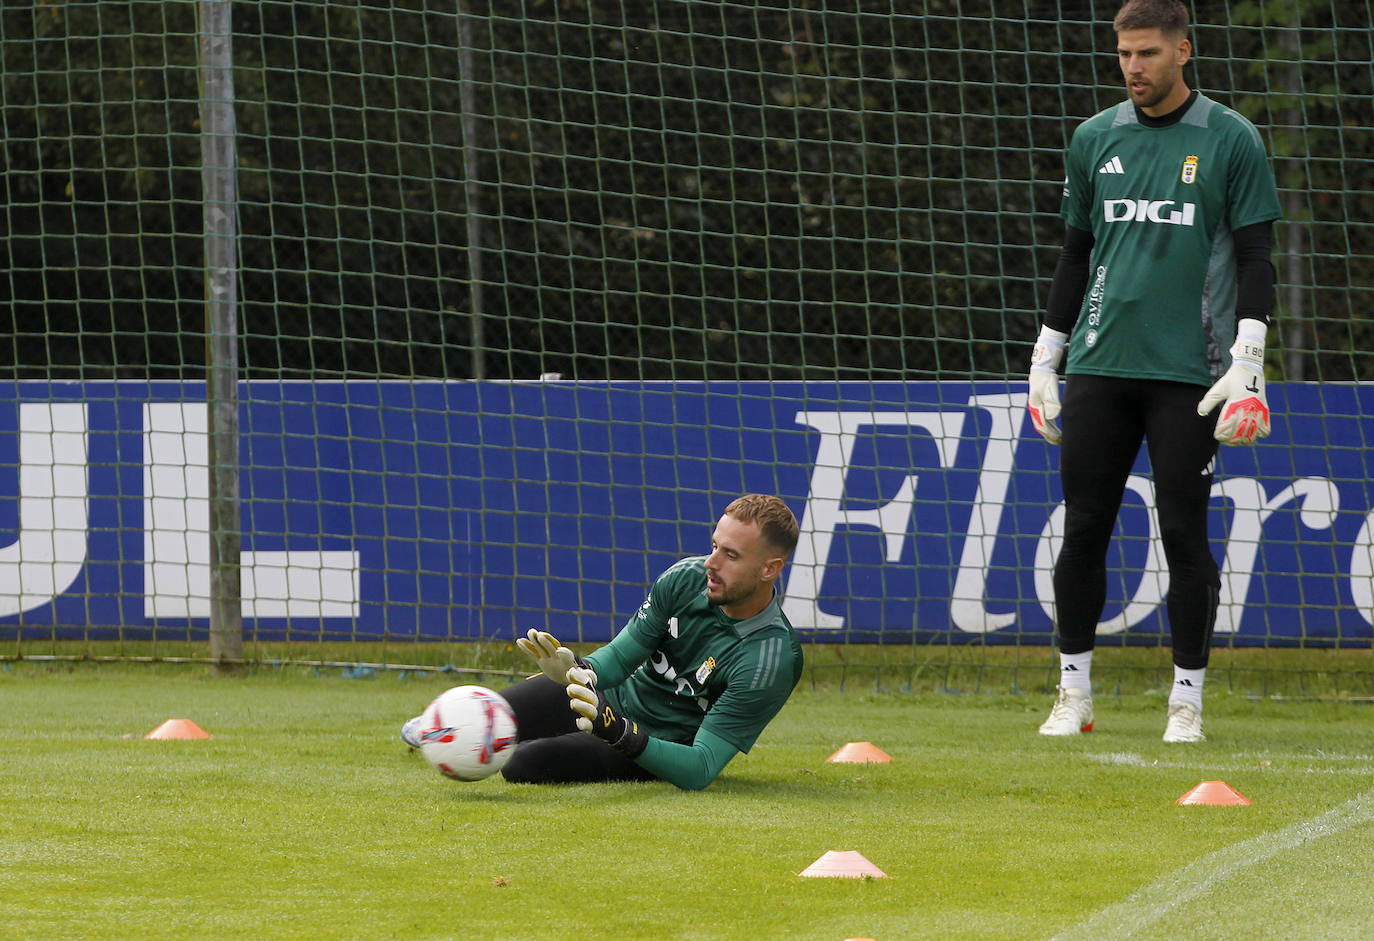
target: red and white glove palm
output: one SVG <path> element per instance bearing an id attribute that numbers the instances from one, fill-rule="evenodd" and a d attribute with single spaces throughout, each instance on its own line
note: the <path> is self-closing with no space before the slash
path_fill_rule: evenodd
<path id="1" fill-rule="evenodd" d="M 1068 334 L 1043 326 L 1034 348 L 1029 375 L 1029 393 L 1027 407 L 1036 431 L 1051 444 L 1058 444 L 1063 437 L 1057 419 L 1061 410 L 1058 387 L 1059 381 L 1057 370 L 1066 346 Z"/>
<path id="2" fill-rule="evenodd" d="M 1199 415 L 1208 415 L 1221 404 L 1222 408 L 1213 436 L 1224 445 L 1249 445 L 1259 438 L 1267 437 L 1271 429 L 1270 412 L 1267 404 L 1263 361 L 1266 326 L 1262 321 L 1244 318 L 1237 324 L 1237 340 L 1231 349 L 1232 363 L 1229 369 L 1209 390 L 1196 407 Z"/>

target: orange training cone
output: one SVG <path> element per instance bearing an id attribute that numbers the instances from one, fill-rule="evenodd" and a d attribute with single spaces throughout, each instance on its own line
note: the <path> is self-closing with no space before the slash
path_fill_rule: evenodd
<path id="1" fill-rule="evenodd" d="M 829 757 L 827 761 L 833 763 L 886 763 L 892 760 L 890 755 L 868 742 L 851 742 L 842 747 Z"/>
<path id="2" fill-rule="evenodd" d="M 800 873 L 802 877 L 883 878 L 887 875 L 857 851 L 828 851 L 815 862 Z"/>
<path id="3" fill-rule="evenodd" d="M 1204 781 L 1175 801 L 1179 805 L 1213 805 L 1217 806 L 1240 805 L 1249 805 L 1253 803 L 1223 781 Z"/>
<path id="4" fill-rule="evenodd" d="M 207 739 L 213 737 L 205 731 L 194 722 L 187 719 L 168 719 L 155 729 L 145 735 L 145 739 Z"/>

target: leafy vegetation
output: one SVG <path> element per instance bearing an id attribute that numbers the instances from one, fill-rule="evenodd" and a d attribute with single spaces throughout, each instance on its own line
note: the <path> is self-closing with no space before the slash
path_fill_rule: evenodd
<path id="1" fill-rule="evenodd" d="M 929 0 L 896 13 L 891 3 L 728 4 L 532 0 L 517 7 L 407 0 L 331 3 L 233 3 L 244 375 L 253 378 L 528 378 L 827 379 L 997 378 L 1020 373 L 1058 251 L 1063 150 L 1075 124 L 1121 97 L 1103 4 L 1028 2 L 1016 17 L 991 4 Z M 196 5 L 125 1 L 6 5 L 0 17 L 6 143 L 4 268 L 14 273 L 0 287 L 0 369 L 25 377 L 199 378 L 204 356 Z M 1274 346 L 1275 378 L 1345 379 L 1374 377 L 1370 330 L 1352 297 L 1374 285 L 1374 231 L 1355 209 L 1370 183 L 1368 122 L 1350 108 L 1371 96 L 1370 36 L 1361 5 L 1287 0 L 1237 3 L 1198 24 L 1195 82 L 1263 127 L 1275 157 L 1289 221 L 1279 234 L 1285 346 Z"/>

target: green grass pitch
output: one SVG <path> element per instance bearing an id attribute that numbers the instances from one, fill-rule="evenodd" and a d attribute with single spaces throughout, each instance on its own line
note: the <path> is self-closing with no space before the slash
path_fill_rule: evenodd
<path id="1" fill-rule="evenodd" d="M 1161 693 L 1097 696 L 1097 731 L 1068 741 L 1034 733 L 1050 704 L 1048 694 L 840 691 L 805 682 L 750 755 L 738 758 L 707 791 L 687 794 L 664 784 L 540 787 L 446 781 L 396 739 L 399 724 L 455 679 L 441 674 L 381 672 L 362 679 L 296 667 L 214 679 L 200 666 L 16 664 L 0 673 L 0 936 L 17 938 L 374 939 L 716 939 L 1368 938 L 1374 922 L 1369 896 L 1374 857 L 1374 707 L 1356 702 L 1277 701 L 1222 687 L 1208 693 L 1205 745 L 1165 746 Z M 828 850 L 857 850 L 887 874 L 881 879 L 802 878 L 798 874 Z M 1224 780 L 1254 802 L 1246 807 L 1179 807 L 1175 800 L 1203 780 Z M 833 765 L 825 760 L 848 741 L 871 741 L 892 755 L 891 764 Z M 147 741 L 142 737 L 166 718 L 191 718 L 214 736 L 204 741 Z"/>

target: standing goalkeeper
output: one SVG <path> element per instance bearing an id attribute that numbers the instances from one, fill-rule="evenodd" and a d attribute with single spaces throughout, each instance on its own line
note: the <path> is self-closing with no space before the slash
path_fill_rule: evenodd
<path id="1" fill-rule="evenodd" d="M 750 493 L 729 504 L 714 529 L 711 554 L 681 559 L 655 580 L 648 597 L 611 642 L 581 659 L 545 632 L 532 630 L 516 642 L 539 663 L 542 673 L 500 691 L 515 711 L 520 744 L 501 772 L 508 781 L 536 783 L 663 779 L 685 789 L 706 788 L 737 753 L 748 752 L 768 722 L 779 712 L 800 678 L 804 656 L 797 636 L 781 610 L 774 585 L 798 540 L 798 523 L 789 508 L 777 497 Z"/>
<path id="2" fill-rule="evenodd" d="M 1274 298 L 1273 223 L 1280 215 L 1275 183 L 1260 136 L 1246 118 L 1189 88 L 1181 72 L 1191 56 L 1187 9 L 1178 0 L 1129 0 L 1114 17 L 1119 63 L 1130 99 L 1080 124 L 1071 139 L 1061 213 L 1066 223 L 1065 244 L 1052 281 L 1044 324 L 1033 351 L 1028 409 L 1038 433 L 1061 446 L 1060 467 L 1066 510 L 1065 534 L 1053 575 L 1061 674 L 1058 698 L 1040 733 L 1071 736 L 1093 725 L 1090 672 L 1096 629 L 1106 598 L 1106 553 L 1125 487 L 1142 440 L 1148 447 L 1169 581 L 1166 603 L 1175 666 L 1164 741 L 1203 741 L 1201 694 L 1221 584 L 1208 539 L 1207 516 L 1217 444 L 1249 444 L 1270 432 L 1263 373 L 1264 341 Z M 1061 413 L 1057 376 L 1062 362 L 1066 379 Z"/>

